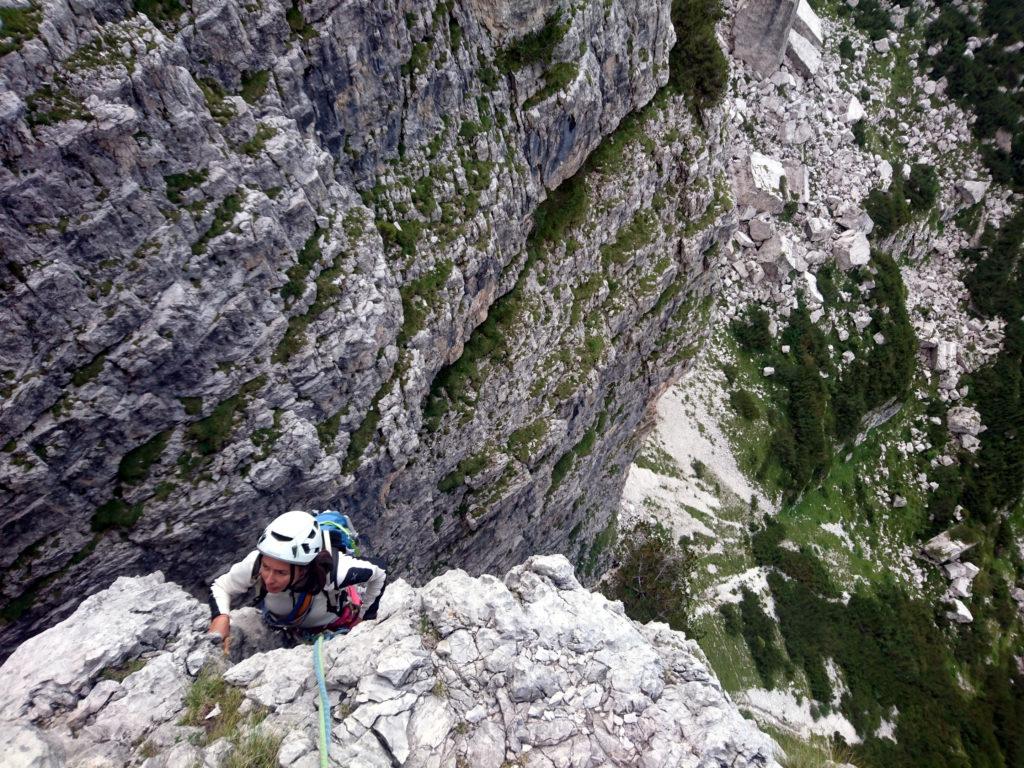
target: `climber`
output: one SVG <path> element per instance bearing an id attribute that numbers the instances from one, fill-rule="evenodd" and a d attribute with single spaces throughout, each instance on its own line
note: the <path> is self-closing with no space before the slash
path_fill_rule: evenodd
<path id="1" fill-rule="evenodd" d="M 297 510 L 279 515 L 266 527 L 253 552 L 212 582 L 210 601 L 212 617 L 209 627 L 210 639 L 222 641 L 226 653 L 229 647 L 231 602 L 259 583 L 260 589 L 259 604 L 266 624 L 285 633 L 292 641 L 327 631 L 346 631 L 360 621 L 375 619 L 387 579 L 385 570 L 369 561 L 358 559 L 332 544 L 332 538 L 312 514 Z M 355 585 L 366 585 L 362 595 Z"/>

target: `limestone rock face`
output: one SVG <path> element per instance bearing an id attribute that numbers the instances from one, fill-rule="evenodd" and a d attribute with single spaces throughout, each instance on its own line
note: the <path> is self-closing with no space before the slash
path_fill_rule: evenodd
<path id="1" fill-rule="evenodd" d="M 159 572 L 143 577 L 133 578 L 121 577 L 108 589 L 86 599 L 71 616 L 59 626 L 45 631 L 17 649 L 0 669 L 0 685 L 5 693 L 0 709 L 0 719 L 9 720 L 46 718 L 58 709 L 73 706 L 83 695 L 85 685 L 105 669 L 118 667 L 148 651 L 160 649 L 181 633 L 204 627 L 209 618 L 208 610 L 185 593 L 178 585 L 166 582 Z"/>
<path id="2" fill-rule="evenodd" d="M 417 590 L 398 580 L 385 593 L 378 619 L 323 643 L 323 662 L 331 715 L 331 757 L 340 765 L 414 767 L 462 763 L 479 768 L 499 768 L 510 760 L 569 768 L 581 753 L 608 766 L 725 765 L 776 768 L 774 743 L 741 715 L 706 665 L 696 644 L 662 624 L 639 625 L 626 617 L 621 604 L 582 588 L 564 556 L 535 557 L 500 578 L 449 571 Z M 0 726 L 33 746 L 41 760 L 64 749 L 67 766 L 124 765 L 148 756 L 148 767 L 223 761 L 233 748 L 223 739 L 203 748 L 188 743 L 197 728 L 180 725 L 183 695 L 196 675 L 186 661 L 200 653 L 201 630 L 183 628 L 141 668 L 120 681 L 97 680 L 97 670 L 76 666 L 66 679 L 73 694 L 43 717 L 37 709 L 16 726 Z M 244 707 L 261 706 L 268 712 L 259 729 L 282 738 L 277 759 L 283 765 L 314 768 L 320 763 L 317 748 L 317 686 L 308 645 L 259 653 L 225 670 L 224 680 L 244 690 Z M 143 579 L 121 579 L 114 588 L 90 598 L 94 619 L 115 626 L 125 595 L 142 600 L 154 587 Z M 0 669 L 6 681 L 23 678 L 26 689 L 43 689 L 42 669 L 25 664 L 27 657 L 44 649 L 34 637 Z M 47 631 L 46 649 L 73 647 L 81 629 L 77 615 Z M 112 632 L 102 636 L 111 658 L 132 639 Z M 179 591 L 171 613 L 190 614 L 197 602 Z M 155 636 L 157 616 L 149 612 L 136 629 Z"/>
<path id="3" fill-rule="evenodd" d="M 39 35 L 0 59 L 0 248 L 5 256 L 0 276 L 0 505 L 4 506 L 1 604 L 26 613 L 0 630 L 0 651 L 74 609 L 76 600 L 122 575 L 159 569 L 194 588 L 244 553 L 269 517 L 291 508 L 343 508 L 393 571 L 421 580 L 454 563 L 474 572 L 504 568 L 534 552 L 567 549 L 573 529 L 584 552 L 610 521 L 644 413 L 665 382 L 686 367 L 707 328 L 711 294 L 735 223 L 723 175 L 721 113 L 709 111 L 698 129 L 682 98 L 663 93 L 674 35 L 668 0 L 591 2 L 558 8 L 543 3 L 305 3 L 196 0 L 176 17 L 138 14 L 128 1 L 92 6 L 44 0 Z M 551 42 L 543 51 L 522 43 L 528 34 Z"/>

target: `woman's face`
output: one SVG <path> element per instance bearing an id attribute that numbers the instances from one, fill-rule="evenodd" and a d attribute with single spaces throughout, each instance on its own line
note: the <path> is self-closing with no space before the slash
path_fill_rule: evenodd
<path id="1" fill-rule="evenodd" d="M 262 559 L 259 574 L 266 588 L 269 593 L 278 593 L 287 589 L 291 581 L 292 567 L 289 563 L 264 555 Z M 296 576 L 300 575 L 303 569 L 299 568 Z"/>

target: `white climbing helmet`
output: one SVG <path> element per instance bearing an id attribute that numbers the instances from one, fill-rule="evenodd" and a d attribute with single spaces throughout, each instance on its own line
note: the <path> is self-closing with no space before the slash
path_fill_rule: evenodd
<path id="1" fill-rule="evenodd" d="M 313 516 L 302 510 L 294 510 L 285 513 L 274 519 L 265 529 L 257 544 L 258 551 L 267 556 L 292 564 L 305 565 L 313 561 L 322 549 L 322 537 L 319 525 Z"/>

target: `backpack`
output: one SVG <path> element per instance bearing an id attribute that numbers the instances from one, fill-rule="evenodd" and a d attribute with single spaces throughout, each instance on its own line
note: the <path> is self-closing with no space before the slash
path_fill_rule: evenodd
<path id="1" fill-rule="evenodd" d="M 358 534 L 347 515 L 335 510 L 329 510 L 316 513 L 315 518 L 325 536 L 325 543 L 335 552 L 353 556 L 359 556 Z"/>

